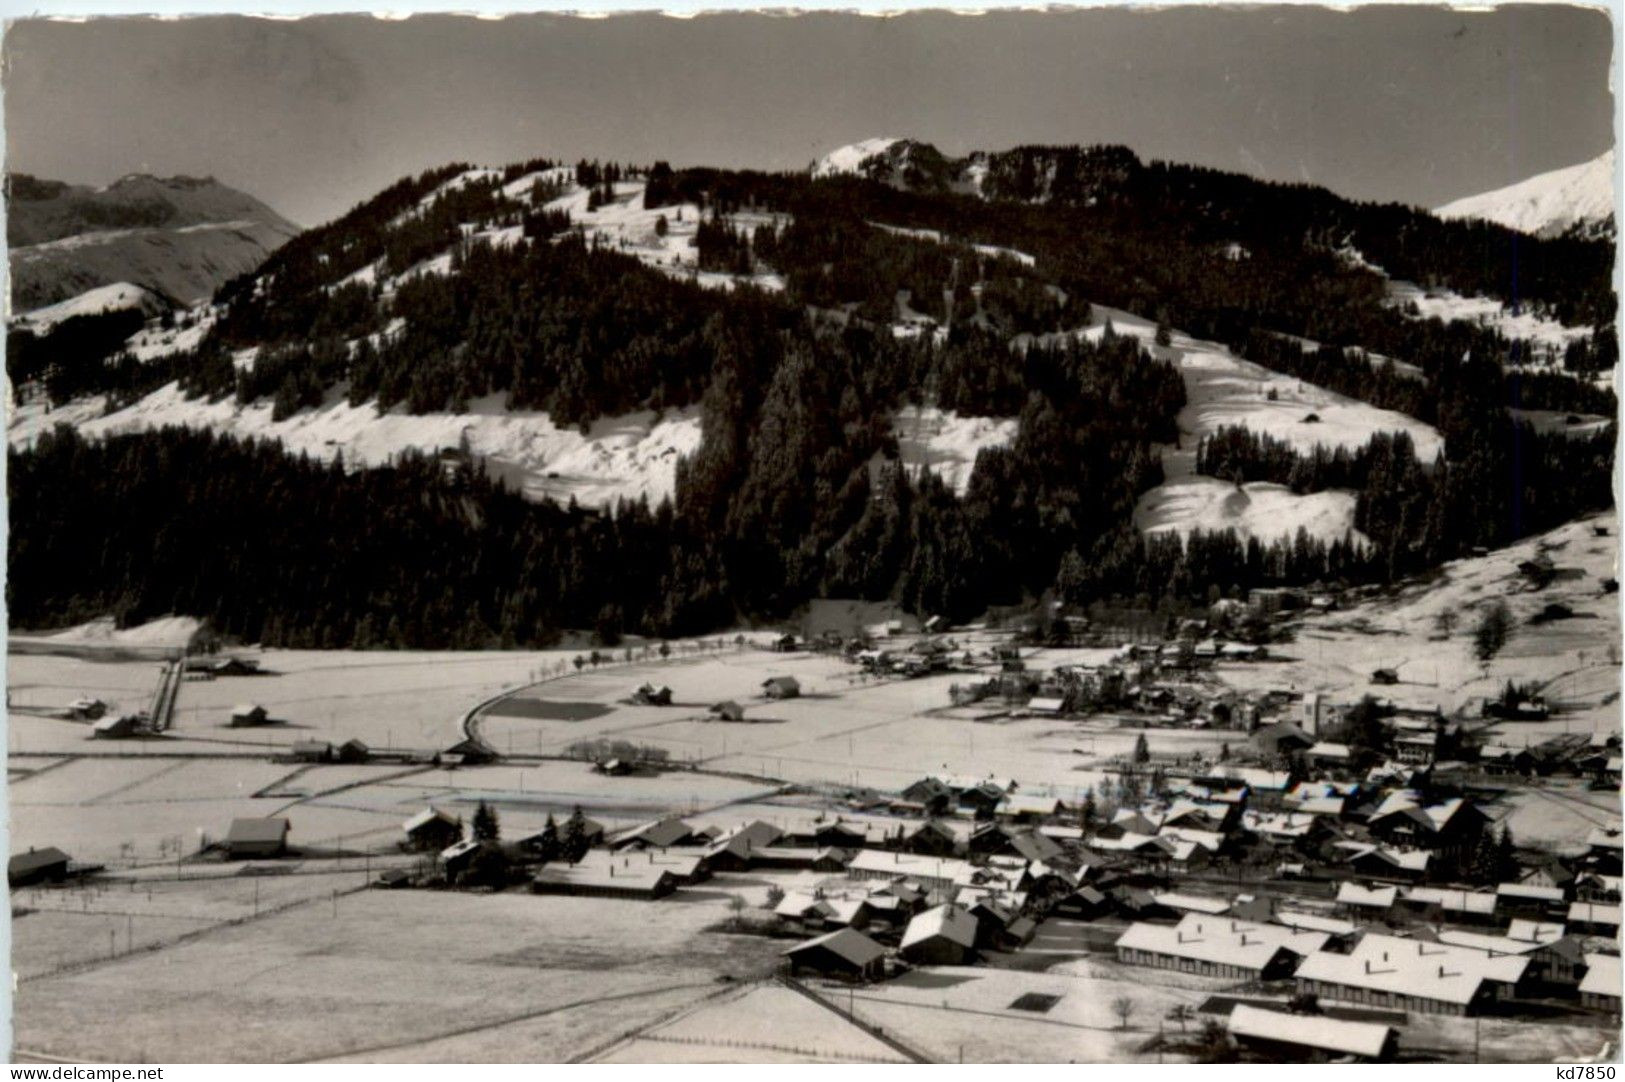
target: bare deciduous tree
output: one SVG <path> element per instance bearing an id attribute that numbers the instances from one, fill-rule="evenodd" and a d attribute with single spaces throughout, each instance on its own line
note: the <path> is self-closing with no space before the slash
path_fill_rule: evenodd
<path id="1" fill-rule="evenodd" d="M 1128 996 L 1121 996 L 1114 999 L 1111 1004 L 1111 1009 L 1118 1017 L 1120 1021 L 1119 1028 L 1127 1030 L 1129 1021 L 1136 1009 L 1136 1002 Z"/>

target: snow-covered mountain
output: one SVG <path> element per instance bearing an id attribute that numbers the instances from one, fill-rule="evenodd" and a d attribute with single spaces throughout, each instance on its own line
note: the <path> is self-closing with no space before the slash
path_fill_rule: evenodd
<path id="1" fill-rule="evenodd" d="M 149 290 L 128 282 L 117 282 L 109 285 L 97 287 L 71 298 L 15 316 L 15 324 L 42 334 L 48 331 L 58 323 L 78 316 L 99 315 L 115 311 L 138 310 L 145 316 L 157 315 L 169 308 L 169 304 Z"/>
<path id="2" fill-rule="evenodd" d="M 872 159 L 882 155 L 900 139 L 881 137 L 867 139 L 835 149 L 813 163 L 810 171 L 813 177 L 818 178 L 847 174 L 861 174 L 863 165 Z"/>
<path id="3" fill-rule="evenodd" d="M 12 310 L 28 312 L 119 283 L 132 283 L 178 304 L 192 304 L 204 299 L 229 278 L 257 268 L 269 254 L 300 230 L 259 200 L 209 178 L 129 175 L 98 190 L 14 173 L 7 178 Z"/>
<path id="4" fill-rule="evenodd" d="M 1604 227 L 1614 212 L 1614 151 L 1610 150 L 1591 161 L 1534 176 L 1510 186 L 1456 200 L 1434 210 L 1439 217 L 1450 219 L 1479 218 L 1533 235 L 1558 236 L 1577 226 L 1589 233 Z"/>

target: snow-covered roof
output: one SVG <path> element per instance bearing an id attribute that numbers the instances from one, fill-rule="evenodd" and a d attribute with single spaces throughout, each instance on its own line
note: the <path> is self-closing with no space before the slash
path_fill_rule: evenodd
<path id="1" fill-rule="evenodd" d="M 1509 955 L 1493 956 L 1481 950 L 1377 934 L 1366 934 L 1347 955 L 1321 952 L 1310 955 L 1298 968 L 1296 977 L 1464 1005 L 1472 1001 L 1485 981 L 1517 983 L 1530 962 L 1527 958 Z"/>
<path id="2" fill-rule="evenodd" d="M 456 818 L 430 805 L 404 822 L 404 831 L 410 835 L 433 820 L 439 820 L 451 825 L 460 825 Z"/>
<path id="3" fill-rule="evenodd" d="M 1261 970 L 1284 948 L 1296 954 L 1307 955 L 1320 950 L 1328 939 L 1324 933 L 1299 931 L 1281 926 L 1189 912 L 1176 927 L 1135 922 L 1116 942 L 1117 947 Z"/>
<path id="4" fill-rule="evenodd" d="M 1243 782 L 1252 788 L 1264 790 L 1285 790 L 1291 782 L 1291 775 L 1287 772 L 1251 767 L 1225 766 L 1216 770 L 1216 776 L 1224 777 Z"/>
<path id="5" fill-rule="evenodd" d="M 1559 922 L 1548 922 L 1520 919 L 1511 919 L 1506 930 L 1507 938 L 1521 941 L 1545 943 L 1562 938 L 1566 932 L 1566 925 Z"/>
<path id="6" fill-rule="evenodd" d="M 1319 1015 L 1292 1014 L 1238 1004 L 1232 1010 L 1228 1023 L 1230 1033 L 1239 1037 L 1250 1037 L 1299 1045 L 1336 1053 L 1374 1058 L 1383 1054 L 1394 1031 L 1391 1027 L 1378 1024 L 1350 1021 Z"/>
<path id="7" fill-rule="evenodd" d="M 1178 842 L 1189 843 L 1210 852 L 1217 852 L 1226 841 L 1226 836 L 1220 833 L 1181 827 L 1164 827 L 1159 833 L 1159 837 L 1168 838 Z"/>
<path id="8" fill-rule="evenodd" d="M 665 878 L 674 876 L 672 869 L 665 865 L 632 860 L 626 863 L 618 863 L 625 858 L 616 857 L 612 859 L 585 860 L 575 865 L 558 862 L 546 864 L 534 873 L 535 881 L 542 884 L 554 884 L 584 887 L 611 887 L 632 890 L 652 890 Z"/>
<path id="9" fill-rule="evenodd" d="M 999 811 L 1009 814 L 1035 814 L 1046 815 L 1055 813 L 1058 807 L 1064 803 L 1059 797 L 1017 792 L 1009 794 L 1000 806 Z"/>
<path id="10" fill-rule="evenodd" d="M 867 849 L 857 851 L 848 867 L 849 872 L 890 875 L 942 882 L 955 882 L 963 876 L 968 880 L 973 867 L 964 860 Z"/>
<path id="11" fill-rule="evenodd" d="M 1619 955 L 1595 953 L 1588 952 L 1584 956 L 1587 972 L 1580 982 L 1578 990 L 1584 994 L 1605 995 L 1620 999 L 1622 990 L 1621 959 Z"/>
<path id="12" fill-rule="evenodd" d="M 945 904 L 924 911 L 912 917 L 899 945 L 903 950 L 914 944 L 930 939 L 940 937 L 967 948 L 974 947 L 977 927 L 977 922 L 966 910 L 951 904 Z"/>
<path id="13" fill-rule="evenodd" d="M 635 826 L 615 836 L 612 840 L 613 845 L 621 845 L 634 841 L 641 841 L 657 847 L 665 847 L 693 834 L 695 829 L 684 821 L 675 817 L 668 817 Z"/>
<path id="14" fill-rule="evenodd" d="M 1231 903 L 1226 899 L 1175 892 L 1153 892 L 1152 896 L 1155 901 L 1168 908 L 1193 913 L 1212 915 L 1223 914 L 1229 910 Z"/>
<path id="15" fill-rule="evenodd" d="M 866 898 L 853 898 L 844 896 L 826 900 L 829 908 L 829 918 L 832 922 L 844 925 L 851 925 L 860 915 L 868 903 Z"/>
<path id="16" fill-rule="evenodd" d="M 440 859 L 444 862 L 453 860 L 478 849 L 482 843 L 473 839 L 465 839 L 455 843 L 441 851 Z"/>
<path id="17" fill-rule="evenodd" d="M 1306 837 L 1314 827 L 1315 816 L 1299 812 L 1270 815 L 1263 815 L 1256 813 L 1248 813 L 1244 819 L 1244 825 L 1254 832 L 1270 836 L 1284 838 L 1299 838 Z"/>
<path id="18" fill-rule="evenodd" d="M 1511 898 L 1535 900 L 1555 903 L 1564 901 L 1565 895 L 1562 889 L 1555 887 L 1547 887 L 1523 883 L 1501 883 L 1494 889 L 1498 896 Z"/>
<path id="19" fill-rule="evenodd" d="M 810 915 L 829 916 L 834 912 L 833 907 L 824 900 L 816 897 L 809 892 L 788 892 L 774 909 L 776 915 L 787 918 L 801 919 Z"/>
<path id="20" fill-rule="evenodd" d="M 1347 850 L 1346 861 L 1351 862 L 1373 855 L 1385 863 L 1399 870 L 1418 873 L 1425 872 L 1430 862 L 1430 854 L 1424 850 L 1403 850 L 1351 842 L 1338 842 L 1336 848 Z"/>
<path id="21" fill-rule="evenodd" d="M 885 948 L 867 936 L 850 928 L 843 928 L 797 944 L 783 951 L 784 956 L 820 948 L 828 950 L 854 965 L 861 967 L 867 966 L 885 953 Z"/>
<path id="22" fill-rule="evenodd" d="M 1399 891 L 1394 886 L 1376 887 L 1366 887 L 1356 883 L 1344 882 L 1339 885 L 1339 889 L 1335 899 L 1338 904 L 1374 908 L 1387 909 L 1393 907 Z"/>
<path id="23" fill-rule="evenodd" d="M 1620 905 L 1609 905 L 1585 902 L 1574 902 L 1569 907 L 1568 922 L 1602 925 L 1610 925 L 1616 927 L 1620 926 L 1621 909 Z"/>
<path id="24" fill-rule="evenodd" d="M 1407 901 L 1427 905 L 1435 905 L 1445 910 L 1486 916 L 1494 913 L 1498 896 L 1494 892 L 1430 887 L 1405 887 L 1401 893 Z"/>
<path id="25" fill-rule="evenodd" d="M 1278 910 L 1272 916 L 1272 921 L 1287 927 L 1301 930 L 1321 932 L 1336 936 L 1346 936 L 1354 934 L 1357 930 L 1357 925 L 1348 921 L 1326 916 L 1287 910 Z"/>

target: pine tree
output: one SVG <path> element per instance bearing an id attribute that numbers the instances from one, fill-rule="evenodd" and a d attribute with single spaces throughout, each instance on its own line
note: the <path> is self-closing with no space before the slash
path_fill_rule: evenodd
<path id="1" fill-rule="evenodd" d="M 586 854 L 591 846 L 586 834 L 585 819 L 580 806 L 576 804 L 566 825 L 562 856 L 572 865 L 578 863 Z"/>
<path id="2" fill-rule="evenodd" d="M 1514 879 L 1520 870 L 1520 862 L 1517 855 L 1516 846 L 1509 826 L 1503 826 L 1497 843 L 1496 880 L 1502 882 Z"/>
<path id="3" fill-rule="evenodd" d="M 1147 763 L 1150 759 L 1150 753 L 1145 735 L 1142 733 L 1137 736 L 1132 753 L 1132 761 L 1136 764 Z"/>
<path id="4" fill-rule="evenodd" d="M 497 812 L 481 799 L 473 816 L 472 829 L 474 839 L 481 842 L 494 842 L 499 840 L 500 829 Z"/>
<path id="5" fill-rule="evenodd" d="M 561 848 L 557 827 L 553 815 L 549 813 L 540 837 L 538 845 L 538 857 L 544 863 L 559 859 Z"/>

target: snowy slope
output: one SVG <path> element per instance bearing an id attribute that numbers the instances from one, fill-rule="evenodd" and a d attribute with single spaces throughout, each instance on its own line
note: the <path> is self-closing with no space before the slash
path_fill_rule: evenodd
<path id="1" fill-rule="evenodd" d="M 207 178 L 127 176 L 99 190 L 13 174 L 7 210 L 7 235 L 13 307 L 19 310 L 35 309 L 70 299 L 96 287 L 130 282 L 182 303 L 201 302 L 230 277 L 256 269 L 270 253 L 300 230 L 251 196 Z"/>
<path id="2" fill-rule="evenodd" d="M 967 489 L 978 453 L 985 447 L 1005 446 L 1015 438 L 1019 423 L 1017 418 L 965 417 L 933 407 L 910 406 L 899 411 L 893 418 L 893 432 L 898 442 L 899 454 L 906 473 L 912 478 L 918 475 L 922 467 L 927 467 L 957 493 L 963 495 Z"/>
<path id="3" fill-rule="evenodd" d="M 1530 234 L 1545 235 L 1560 234 L 1576 223 L 1600 223 L 1614 212 L 1614 152 L 1610 150 L 1591 161 L 1537 175 L 1507 187 L 1453 201 L 1434 210 L 1437 217 L 1451 219 L 1479 218 Z"/>
<path id="4" fill-rule="evenodd" d="M 1345 262 L 1380 275 L 1386 279 L 1387 304 L 1410 312 L 1414 305 L 1414 317 L 1423 320 L 1436 318 L 1446 322 L 1467 322 L 1496 331 L 1505 337 L 1529 341 L 1539 348 L 1533 362 L 1561 369 L 1563 351 L 1571 342 L 1589 337 L 1592 328 L 1567 326 L 1545 316 L 1508 306 L 1498 298 L 1480 296 L 1468 297 L 1445 288 L 1424 289 L 1413 282 L 1389 277 L 1384 268 L 1369 261 L 1357 248 L 1344 247 L 1337 253 Z"/>
<path id="5" fill-rule="evenodd" d="M 614 200 L 589 211 L 589 191 L 580 188 L 546 205 L 548 209 L 565 211 L 583 229 L 589 241 L 595 240 L 667 274 L 709 288 L 731 289 L 743 283 L 774 292 L 784 289 L 783 279 L 774 273 L 744 277 L 698 269 L 698 252 L 694 244 L 702 210 L 694 203 L 652 208 L 644 207 L 644 182 L 638 181 L 616 183 Z M 728 225 L 747 232 L 762 224 L 781 225 L 788 220 L 784 216 L 746 211 L 724 216 Z M 656 229 L 660 218 L 666 219 L 667 234 L 662 237 Z"/>
<path id="6" fill-rule="evenodd" d="M 341 451 L 350 468 L 381 466 L 408 449 L 431 453 L 463 447 L 525 496 L 601 506 L 646 495 L 653 504 L 673 492 L 677 459 L 698 449 L 701 428 L 698 406 L 661 416 L 649 411 L 593 421 L 586 436 L 574 428 L 559 429 L 544 412 L 507 410 L 501 394 L 472 402 L 468 413 L 444 412 L 413 416 L 398 410 L 380 415 L 371 403 L 352 408 L 337 387 L 322 406 L 274 422 L 269 400 L 240 407 L 231 397 L 217 402 L 184 398 L 176 384 L 169 384 L 131 406 L 102 416 L 98 400 L 83 400 L 48 413 L 36 402 L 13 410 L 8 429 L 9 445 L 23 448 L 56 423 L 73 423 L 86 438 L 155 430 L 169 425 L 279 441 L 288 452 L 328 460 Z"/>
<path id="7" fill-rule="evenodd" d="M 845 174 L 857 174 L 865 161 L 883 153 L 900 140 L 898 138 L 869 138 L 868 139 L 838 148 L 825 155 L 812 165 L 811 175 L 816 178 Z"/>
<path id="8" fill-rule="evenodd" d="M 1553 367 L 1561 368 L 1562 352 L 1570 342 L 1589 337 L 1593 330 L 1586 327 L 1571 327 L 1528 311 L 1515 310 L 1496 298 L 1480 296 L 1468 297 L 1443 288 L 1427 290 L 1405 280 L 1390 279 L 1387 286 L 1389 302 L 1399 307 L 1415 306 L 1418 319 L 1437 318 L 1445 322 L 1467 322 L 1495 330 L 1506 337 L 1527 340 L 1544 349 L 1546 358 Z"/>
<path id="9" fill-rule="evenodd" d="M 341 386 L 329 390 L 325 404 L 273 423 L 269 399 L 240 407 L 233 401 L 187 400 L 172 383 L 127 407 L 105 415 L 105 398 L 96 395 L 47 412 L 40 402 L 25 403 L 8 417 L 8 442 L 14 447 L 26 446 L 54 424 L 69 423 L 89 439 L 174 425 L 279 441 L 288 451 L 330 460 L 339 451 L 352 469 L 382 465 L 408 449 L 430 453 L 462 447 L 528 498 L 574 499 L 585 505 L 606 506 L 621 498 L 659 500 L 673 494 L 676 459 L 697 450 L 701 439 L 698 407 L 659 416 L 647 411 L 596 421 L 586 433 L 556 427 L 545 412 L 508 409 L 501 395 L 474 402 L 468 412 L 411 416 L 397 410 L 381 415 L 371 403 L 350 407 Z M 591 241 L 632 256 L 664 273 L 708 287 L 730 289 L 743 284 L 780 291 L 784 283 L 776 273 L 745 276 L 699 271 L 694 240 L 702 212 L 695 204 L 645 209 L 641 180 L 617 184 L 613 201 L 589 211 L 589 192 L 571 184 L 571 170 L 553 170 L 521 177 L 505 187 L 512 197 L 527 201 L 536 179 L 569 183 L 572 189 L 547 205 L 566 212 Z M 130 338 L 126 348 L 142 362 L 196 347 L 219 314 L 205 303 L 180 315 L 176 328 L 159 328 L 155 323 Z M 408 278 L 450 272 L 453 251 L 449 248 L 390 278 L 382 273 L 382 263 L 370 264 L 345 279 L 377 286 L 386 299 Z M 464 227 L 464 238 L 504 247 L 520 242 L 521 226 Z M 405 215 L 422 212 L 439 193 L 499 175 L 490 170 L 472 169 L 453 177 Z M 784 225 L 784 216 L 745 211 L 725 217 L 737 229 Z M 257 350 L 251 347 L 233 354 L 238 368 L 252 366 Z M 70 306 L 59 306 L 36 317 L 65 318 Z M 933 460 L 955 456 L 952 446 L 932 451 Z M 948 439 L 955 448 L 966 440 L 956 427 Z M 404 320 L 397 316 L 385 333 L 398 331 Z M 665 217 L 664 236 L 656 226 Z"/>
<path id="10" fill-rule="evenodd" d="M 134 309 L 151 316 L 168 307 L 163 300 L 148 290 L 128 282 L 119 282 L 91 289 L 71 298 L 18 315 L 15 321 L 18 326 L 43 334 L 58 323 L 74 317 Z"/>
<path id="11" fill-rule="evenodd" d="M 1336 491 L 1297 495 L 1277 484 L 1257 483 L 1239 486 L 1194 472 L 1196 441 L 1225 425 L 1244 425 L 1252 431 L 1286 441 L 1302 452 L 1320 446 L 1357 448 L 1381 431 L 1409 433 L 1420 461 L 1431 464 L 1442 450 L 1442 439 L 1433 427 L 1401 413 L 1380 409 L 1242 359 L 1221 345 L 1174 332 L 1169 347 L 1155 345 L 1155 324 L 1130 313 L 1095 305 L 1090 327 L 1081 335 L 1098 341 L 1109 319 L 1115 334 L 1136 337 L 1149 352 L 1178 366 L 1186 383 L 1187 404 L 1178 417 L 1180 445 L 1163 449 L 1164 483 L 1142 496 L 1134 515 L 1135 526 L 1143 532 L 1235 529 L 1241 537 L 1257 536 L 1262 540 L 1294 536 L 1301 526 L 1320 541 L 1333 542 L 1353 531 L 1355 493 Z"/>

